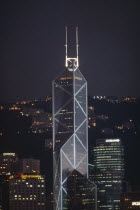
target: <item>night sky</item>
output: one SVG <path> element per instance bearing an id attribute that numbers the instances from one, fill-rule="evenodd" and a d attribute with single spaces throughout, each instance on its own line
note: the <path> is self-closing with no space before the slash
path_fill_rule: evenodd
<path id="1" fill-rule="evenodd" d="M 65 0 L 17 1 L 5 1 L 0 2 L 0 12 L 1 16 L 0 21 L 0 68 L 1 72 L 0 77 L 0 101 L 16 100 L 22 98 L 40 98 L 51 94 L 51 84 L 53 79 L 64 70 L 65 54 L 65 26 L 72 27 L 79 26 L 79 53 L 80 69 L 86 78 L 88 82 L 89 95 L 105 95 L 109 96 L 113 95 L 120 96 L 140 96 L 140 63 L 139 59 L 140 43 L 140 0 L 91 0 Z"/>

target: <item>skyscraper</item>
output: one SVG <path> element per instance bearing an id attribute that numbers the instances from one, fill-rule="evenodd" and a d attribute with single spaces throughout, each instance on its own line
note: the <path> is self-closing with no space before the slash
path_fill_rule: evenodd
<path id="1" fill-rule="evenodd" d="M 96 209 L 96 204 L 93 192 L 96 188 L 94 184 L 88 180 L 88 127 L 87 94 L 87 83 L 85 79 L 79 69 L 78 50 L 78 29 L 76 29 L 76 50 L 77 56 L 69 58 L 67 55 L 68 48 L 67 41 L 67 27 L 66 29 L 66 59 L 65 68 L 64 72 L 59 75 L 53 82 L 53 148 L 54 170 L 54 210 L 61 210 L 65 209 L 72 210 L 76 209 L 85 210 L 91 209 Z"/>
<path id="2" fill-rule="evenodd" d="M 98 193 L 98 197 L 99 209 L 102 210 L 106 209 L 107 210 L 119 210 L 120 208 L 120 201 L 122 190 L 122 184 L 124 176 L 124 150 L 120 139 L 100 139 L 96 140 L 96 145 L 93 150 L 93 163 L 95 167 L 95 171 L 94 176 L 95 182 L 97 185 Z"/>

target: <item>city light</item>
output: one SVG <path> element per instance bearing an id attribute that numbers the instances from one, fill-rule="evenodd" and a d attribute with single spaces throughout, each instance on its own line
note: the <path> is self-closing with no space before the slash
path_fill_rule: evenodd
<path id="1" fill-rule="evenodd" d="M 106 142 L 120 142 L 120 139 L 106 139 Z"/>
<path id="2" fill-rule="evenodd" d="M 136 201 L 138 202 L 132 202 L 132 206 L 140 206 L 140 201 Z"/>

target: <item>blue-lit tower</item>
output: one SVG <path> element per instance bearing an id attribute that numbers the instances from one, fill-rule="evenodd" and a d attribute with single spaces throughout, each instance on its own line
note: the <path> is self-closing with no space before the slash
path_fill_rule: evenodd
<path id="1" fill-rule="evenodd" d="M 53 140 L 54 184 L 54 210 L 62 210 L 66 209 L 70 210 L 79 209 L 81 210 L 96 209 L 96 188 L 94 184 L 88 180 L 88 127 L 87 92 L 87 83 L 85 79 L 79 69 L 78 48 L 78 28 L 76 28 L 76 57 L 68 57 L 67 52 L 68 52 L 67 37 L 67 27 L 66 29 L 66 52 L 65 69 L 53 82 Z"/>

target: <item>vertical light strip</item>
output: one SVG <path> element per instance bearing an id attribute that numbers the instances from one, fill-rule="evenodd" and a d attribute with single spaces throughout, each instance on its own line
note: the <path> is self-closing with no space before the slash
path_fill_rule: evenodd
<path id="1" fill-rule="evenodd" d="M 76 27 L 76 47 L 77 61 L 77 67 L 79 67 L 79 61 L 78 48 L 79 48 L 78 41 L 78 27 Z"/>
<path id="2" fill-rule="evenodd" d="M 86 132 L 87 140 L 87 178 L 89 178 L 88 164 L 89 155 L 88 154 L 88 100 L 87 87 L 87 81 L 86 83 L 86 87 L 85 85 L 86 89 L 86 116 L 87 120 L 86 124 L 86 128 L 87 134 Z"/>
<path id="3" fill-rule="evenodd" d="M 60 149 L 60 175 L 61 173 L 60 182 L 60 191 L 61 205 L 61 209 L 63 209 L 62 196 L 62 171 L 63 173 L 62 168 L 62 149 Z"/>
<path id="4" fill-rule="evenodd" d="M 52 83 L 52 103 L 53 101 L 52 106 L 53 111 L 52 115 L 53 113 L 52 119 L 53 117 L 53 151 L 54 153 L 55 143 L 55 125 L 54 120 L 55 122 L 54 115 L 55 115 L 54 111 L 55 113 L 54 108 L 55 101 L 53 100 L 55 100 L 54 95 L 54 80 Z"/>
<path id="5" fill-rule="evenodd" d="M 67 27 L 65 27 L 66 33 L 66 46 L 65 44 L 66 50 L 66 54 L 65 57 L 66 55 L 65 60 L 65 67 L 69 67 L 68 66 L 67 53 Z"/>
<path id="6" fill-rule="evenodd" d="M 76 145 L 75 138 L 75 72 L 73 67 L 73 96 L 74 100 L 73 101 L 74 105 L 73 108 L 74 122 L 74 130 L 73 128 L 74 136 L 74 170 L 76 166 L 76 156 L 75 143 Z"/>

